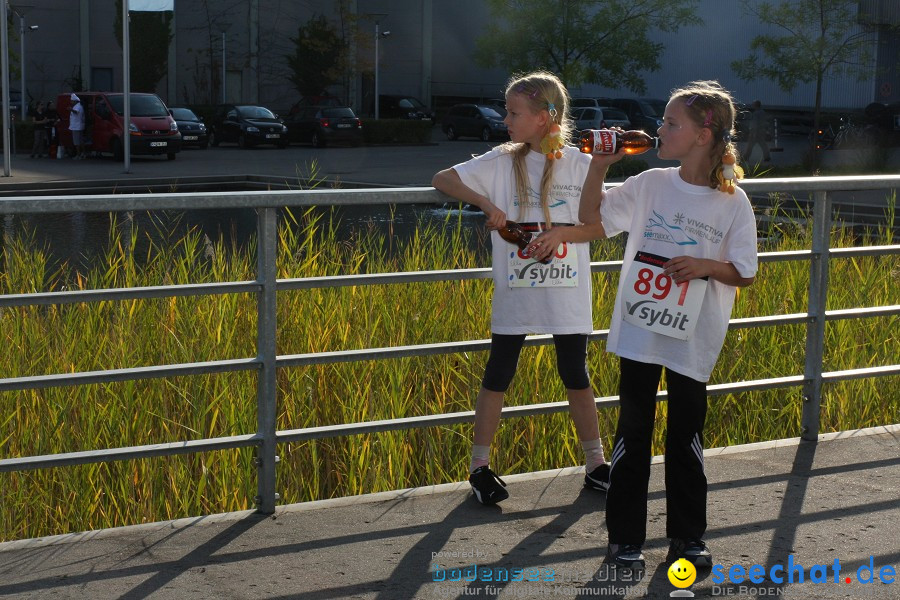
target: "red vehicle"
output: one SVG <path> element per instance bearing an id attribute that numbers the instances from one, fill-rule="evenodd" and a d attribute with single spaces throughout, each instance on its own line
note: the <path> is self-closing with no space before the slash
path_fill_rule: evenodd
<path id="1" fill-rule="evenodd" d="M 132 155 L 154 155 L 165 154 L 169 160 L 174 160 L 182 145 L 182 139 L 177 125 L 162 100 L 156 94 L 130 93 L 130 135 Z M 123 134 L 124 128 L 124 94 L 103 92 L 76 92 L 85 110 L 85 152 L 111 153 L 117 161 L 124 158 Z M 69 114 L 72 103 L 69 93 L 58 95 L 56 107 L 59 118 L 56 125 L 59 144 L 67 148 L 73 148 L 72 136 L 69 127 Z"/>

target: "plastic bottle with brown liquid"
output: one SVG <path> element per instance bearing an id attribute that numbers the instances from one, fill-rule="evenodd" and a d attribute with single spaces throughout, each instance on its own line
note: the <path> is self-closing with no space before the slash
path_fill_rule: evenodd
<path id="1" fill-rule="evenodd" d="M 533 238 L 533 234 L 524 230 L 520 224 L 514 221 L 506 220 L 506 226 L 497 230 L 499 234 L 503 239 L 512 244 L 517 245 L 520 249 L 524 251 Z M 552 255 L 540 262 L 546 264 L 552 261 Z"/>
<path id="2" fill-rule="evenodd" d="M 621 131 L 602 129 L 600 130 L 584 130 L 581 134 L 579 148 L 582 153 L 593 154 L 616 154 L 622 147 L 627 154 L 636 155 L 659 147 L 659 139 L 651 136 L 641 130 Z"/>

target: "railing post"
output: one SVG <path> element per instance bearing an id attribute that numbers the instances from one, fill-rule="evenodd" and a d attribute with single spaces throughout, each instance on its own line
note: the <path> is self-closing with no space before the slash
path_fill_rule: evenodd
<path id="1" fill-rule="evenodd" d="M 257 354 L 261 364 L 258 376 L 257 397 L 257 432 L 263 438 L 256 457 L 258 488 L 256 503 L 258 512 L 272 514 L 279 496 L 275 491 L 277 454 L 276 456 L 276 336 L 277 329 L 276 312 L 276 267 L 277 209 L 272 207 L 258 208 L 257 250 L 258 254 L 258 281 L 262 287 L 258 296 L 257 313 Z"/>
<path id="2" fill-rule="evenodd" d="M 824 354 L 825 319 L 829 275 L 831 215 L 832 211 L 830 195 L 825 191 L 817 191 L 814 198 L 812 251 L 808 297 L 808 314 L 805 356 L 801 434 L 802 439 L 812 441 L 816 440 L 819 432 L 822 385 L 822 370 Z"/>

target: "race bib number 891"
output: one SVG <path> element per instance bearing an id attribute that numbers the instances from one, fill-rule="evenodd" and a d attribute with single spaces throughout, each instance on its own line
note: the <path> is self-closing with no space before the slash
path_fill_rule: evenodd
<path id="1" fill-rule="evenodd" d="M 623 289 L 623 319 L 634 325 L 660 334 L 679 339 L 688 339 L 692 334 L 697 323 L 708 282 L 706 278 L 690 280 L 676 284 L 665 272 L 662 265 L 668 262 L 669 258 L 638 251 L 626 277 Z"/>

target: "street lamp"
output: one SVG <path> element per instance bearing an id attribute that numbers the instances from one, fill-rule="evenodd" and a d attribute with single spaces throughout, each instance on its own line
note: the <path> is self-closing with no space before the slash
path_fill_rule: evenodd
<path id="1" fill-rule="evenodd" d="M 21 115 L 22 123 L 26 118 L 26 100 L 27 96 L 26 92 L 25 61 L 25 33 L 28 31 L 35 31 L 40 27 L 37 25 L 25 26 L 25 19 L 24 15 L 19 15 L 20 53 L 20 74 L 21 80 L 20 93 Z"/>
<path id="2" fill-rule="evenodd" d="M 226 67 L 226 34 L 225 30 L 222 30 L 222 56 L 221 60 L 222 64 L 222 79 L 221 83 L 222 91 L 222 104 L 226 104 L 226 74 L 227 76 Z"/>
<path id="3" fill-rule="evenodd" d="M 375 27 L 375 52 L 374 75 L 375 114 L 375 119 L 379 120 L 379 106 L 380 102 L 379 81 L 379 41 L 381 37 L 388 37 L 391 32 L 389 31 L 379 32 L 379 24 L 376 20 Z"/>

